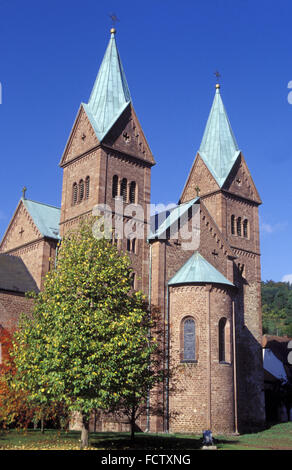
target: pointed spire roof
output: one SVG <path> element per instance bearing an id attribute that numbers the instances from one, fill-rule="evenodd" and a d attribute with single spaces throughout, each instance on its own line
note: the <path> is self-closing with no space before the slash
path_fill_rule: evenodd
<path id="1" fill-rule="evenodd" d="M 168 283 L 170 285 L 185 284 L 198 283 L 213 283 L 226 284 L 232 286 L 234 285 L 215 268 L 208 262 L 205 259 L 197 250 L 182 267 L 170 280 Z"/>
<path id="2" fill-rule="evenodd" d="M 234 164 L 240 152 L 227 115 L 220 93 L 220 85 L 216 84 L 216 92 L 205 130 L 199 151 L 199 153 L 220 187 L 222 187 Z"/>
<path id="3" fill-rule="evenodd" d="M 110 40 L 93 87 L 88 103 L 83 105 L 86 112 L 100 142 L 106 135 L 111 128 L 131 101 L 130 93 L 115 40 L 115 34 L 116 30 L 112 27 Z"/>

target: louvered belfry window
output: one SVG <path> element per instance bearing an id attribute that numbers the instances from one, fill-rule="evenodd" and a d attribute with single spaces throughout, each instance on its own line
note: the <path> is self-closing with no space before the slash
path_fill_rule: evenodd
<path id="1" fill-rule="evenodd" d="M 84 196 L 84 181 L 82 180 L 80 180 L 79 185 L 79 201 L 81 202 L 83 200 Z"/>
<path id="2" fill-rule="evenodd" d="M 196 357 L 195 352 L 195 321 L 191 318 L 189 318 L 184 321 L 183 329 L 184 349 L 183 360 L 186 361 L 195 361 Z"/>
<path id="3" fill-rule="evenodd" d="M 89 198 L 90 190 L 90 178 L 88 175 L 85 180 L 85 198 L 87 199 Z"/>
<path id="4" fill-rule="evenodd" d="M 248 238 L 248 221 L 246 218 L 243 223 L 243 236 L 246 238 Z"/>
<path id="5" fill-rule="evenodd" d="M 235 217 L 233 214 L 231 217 L 231 232 L 234 236 L 235 232 Z"/>
<path id="6" fill-rule="evenodd" d="M 78 188 L 77 183 L 75 183 L 73 184 L 72 195 L 72 202 L 74 206 L 77 202 L 78 192 Z"/>
<path id="7" fill-rule="evenodd" d="M 112 197 L 114 198 L 118 196 L 118 176 L 116 175 L 113 176 L 112 187 Z"/>
<path id="8" fill-rule="evenodd" d="M 242 235 L 242 225 L 241 227 L 242 220 L 240 216 L 237 220 L 237 235 L 240 236 Z"/>
<path id="9" fill-rule="evenodd" d="M 124 202 L 127 202 L 127 179 L 125 178 L 123 178 L 121 182 L 120 194 L 122 197 Z"/>
<path id="10" fill-rule="evenodd" d="M 129 197 L 130 203 L 134 204 L 136 201 L 136 182 L 134 181 L 132 181 L 130 185 L 130 192 Z"/>

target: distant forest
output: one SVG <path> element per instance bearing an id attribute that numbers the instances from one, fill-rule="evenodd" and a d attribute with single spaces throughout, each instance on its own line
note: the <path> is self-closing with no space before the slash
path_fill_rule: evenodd
<path id="1" fill-rule="evenodd" d="M 262 308 L 263 330 L 263 334 L 268 334 L 282 336 L 287 335 L 292 338 L 292 284 L 283 282 L 265 281 L 267 282 L 262 282 L 261 288 L 262 298 Z"/>

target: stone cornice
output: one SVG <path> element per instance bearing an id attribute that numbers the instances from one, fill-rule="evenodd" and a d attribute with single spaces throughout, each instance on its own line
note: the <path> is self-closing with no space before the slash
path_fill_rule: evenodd
<path id="1" fill-rule="evenodd" d="M 120 150 L 112 148 L 112 147 L 105 144 L 101 144 L 100 147 L 106 152 L 110 154 L 110 156 L 113 156 L 118 158 L 122 158 L 135 163 L 139 164 L 141 166 L 150 168 L 156 164 L 152 163 L 143 159 L 143 158 L 138 157 L 130 152 L 125 153 Z"/>

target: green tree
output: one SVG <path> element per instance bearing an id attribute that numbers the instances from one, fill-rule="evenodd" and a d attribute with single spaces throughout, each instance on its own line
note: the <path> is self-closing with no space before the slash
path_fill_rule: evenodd
<path id="1" fill-rule="evenodd" d="M 81 447 L 88 446 L 89 419 L 91 411 L 95 409 L 116 409 L 135 389 L 135 396 L 140 402 L 144 400 L 145 384 L 148 390 L 161 380 L 161 373 L 155 362 L 155 355 L 158 341 L 149 338 L 149 332 L 154 326 L 142 293 L 132 291 L 130 260 L 106 239 L 96 239 L 92 232 L 92 221 L 87 220 L 63 239 L 58 258 L 56 269 L 48 273 L 45 279 L 43 291 L 35 297 L 35 304 L 33 315 L 23 317 L 14 342 L 14 357 L 17 370 L 16 382 L 19 387 L 28 391 L 31 400 L 44 405 L 51 402 L 64 403 L 70 410 L 80 412 L 82 419 Z"/>
<path id="2" fill-rule="evenodd" d="M 145 336 L 148 328 L 148 343 L 144 351 L 140 351 L 140 345 L 133 344 L 134 347 L 124 351 L 123 364 L 127 369 L 126 374 L 124 369 L 119 369 L 116 383 L 118 387 L 116 391 L 117 395 L 117 401 L 112 401 L 108 400 L 109 406 L 108 412 L 116 414 L 124 419 L 127 418 L 130 425 L 131 433 L 131 440 L 134 440 L 136 422 L 140 415 L 148 412 L 152 415 L 161 415 L 163 406 L 158 397 L 162 397 L 163 393 L 158 393 L 159 386 L 166 378 L 170 378 L 172 374 L 165 369 L 164 356 L 163 328 L 160 322 L 161 317 L 159 309 L 152 306 L 151 311 L 151 337 L 149 327 L 149 319 L 144 318 L 145 324 L 143 331 Z M 149 392 L 156 385 L 156 396 L 150 400 Z M 155 349 L 155 353 L 150 356 L 148 348 Z M 138 334 L 141 334 L 141 328 L 138 326 L 139 330 Z M 154 342 L 156 348 L 150 346 Z M 138 351 L 134 348 L 138 346 Z M 171 390 L 174 391 L 174 385 Z M 145 341 L 146 337 L 144 337 L 144 345 Z"/>
<path id="3" fill-rule="evenodd" d="M 263 325 L 263 332 L 268 334 L 285 335 L 291 336 L 292 326 L 292 287 L 290 283 L 280 282 L 268 281 L 266 282 L 262 282 L 262 303 Z"/>

